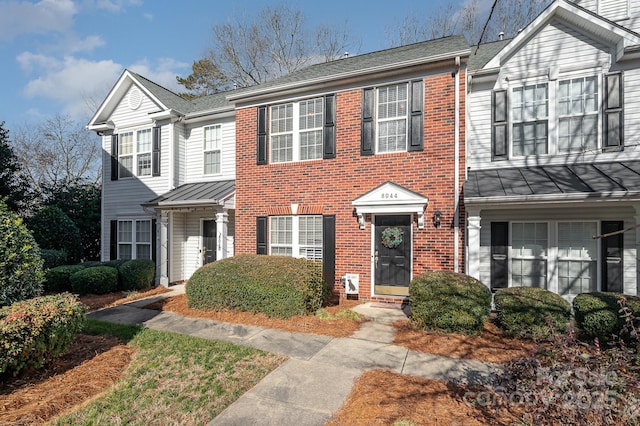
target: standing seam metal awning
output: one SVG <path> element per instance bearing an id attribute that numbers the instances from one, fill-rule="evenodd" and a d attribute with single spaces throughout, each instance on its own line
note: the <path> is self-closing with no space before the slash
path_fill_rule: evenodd
<path id="1" fill-rule="evenodd" d="M 142 206 L 162 209 L 165 208 L 214 204 L 218 205 L 222 203 L 235 193 L 235 180 L 229 180 L 225 181 L 205 182 L 184 184 L 170 191 L 147 202 L 142 204 Z"/>
<path id="2" fill-rule="evenodd" d="M 523 199 L 533 197 L 540 198 L 566 195 L 570 196 L 575 195 L 597 196 L 603 194 L 617 194 L 624 196 L 634 193 L 640 193 L 640 161 L 626 161 L 624 162 L 614 162 L 568 165 L 559 165 L 470 171 L 464 186 L 465 203 L 477 201 L 482 203 L 482 199 L 506 197 L 514 199 Z"/>

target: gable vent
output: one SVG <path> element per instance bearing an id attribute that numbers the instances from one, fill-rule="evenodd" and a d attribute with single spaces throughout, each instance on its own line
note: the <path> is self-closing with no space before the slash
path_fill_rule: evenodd
<path id="1" fill-rule="evenodd" d="M 142 95 L 139 89 L 135 87 L 129 92 L 128 101 L 130 109 L 135 110 L 139 108 L 142 102 Z"/>

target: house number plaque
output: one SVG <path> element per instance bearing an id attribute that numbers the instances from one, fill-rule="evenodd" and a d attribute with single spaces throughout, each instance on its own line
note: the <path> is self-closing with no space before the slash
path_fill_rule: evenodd
<path id="1" fill-rule="evenodd" d="M 381 193 L 381 198 L 384 199 L 393 199 L 393 198 L 397 199 L 398 197 L 398 193 Z"/>

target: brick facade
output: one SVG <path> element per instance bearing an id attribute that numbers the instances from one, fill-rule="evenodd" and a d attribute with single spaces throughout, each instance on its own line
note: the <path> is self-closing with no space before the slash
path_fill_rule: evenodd
<path id="1" fill-rule="evenodd" d="M 464 129 L 465 93 L 465 73 L 460 71 L 460 118 L 459 187 L 454 189 L 455 81 L 452 68 L 424 78 L 424 151 L 361 156 L 360 149 L 362 89 L 341 90 L 336 93 L 336 158 L 311 161 L 256 165 L 257 107 L 238 108 L 236 112 L 236 154 L 237 165 L 235 254 L 256 253 L 256 217 L 290 213 L 292 204 L 299 204 L 298 213 L 336 215 L 336 254 L 334 291 L 343 291 L 339 278 L 346 273 L 360 273 L 360 300 L 370 300 L 372 295 L 371 276 L 372 227 L 370 214 L 365 216 L 365 230 L 359 228 L 352 201 L 387 181 L 393 182 L 428 198 L 424 229 L 418 229 L 415 218 L 413 222 L 413 275 L 432 270 L 454 270 L 454 239 L 455 191 L 461 196 L 465 173 Z M 459 220 L 459 271 L 464 273 L 464 210 L 460 199 Z M 442 226 L 435 228 L 431 219 L 435 210 L 442 211 Z"/>

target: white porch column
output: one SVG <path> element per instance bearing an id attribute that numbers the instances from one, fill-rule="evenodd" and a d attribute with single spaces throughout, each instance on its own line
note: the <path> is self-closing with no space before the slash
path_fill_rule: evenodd
<path id="1" fill-rule="evenodd" d="M 228 232 L 228 215 L 227 211 L 223 211 L 216 214 L 216 228 L 217 232 L 216 239 L 217 243 L 216 254 L 216 259 L 219 260 L 224 259 L 228 257 L 228 246 L 227 242 Z"/>
<path id="2" fill-rule="evenodd" d="M 160 241 L 159 264 L 159 284 L 167 288 L 169 284 L 168 265 L 169 260 L 168 255 L 168 246 L 169 242 L 168 239 L 169 213 L 166 211 L 162 211 L 160 217 L 161 217 L 160 224 Z"/>
<path id="3" fill-rule="evenodd" d="M 467 275 L 471 276 L 479 280 L 480 278 L 480 231 L 481 227 L 480 222 L 481 221 L 480 210 L 468 210 L 467 241 L 468 241 L 467 254 L 467 259 L 468 263 L 467 268 Z"/>

